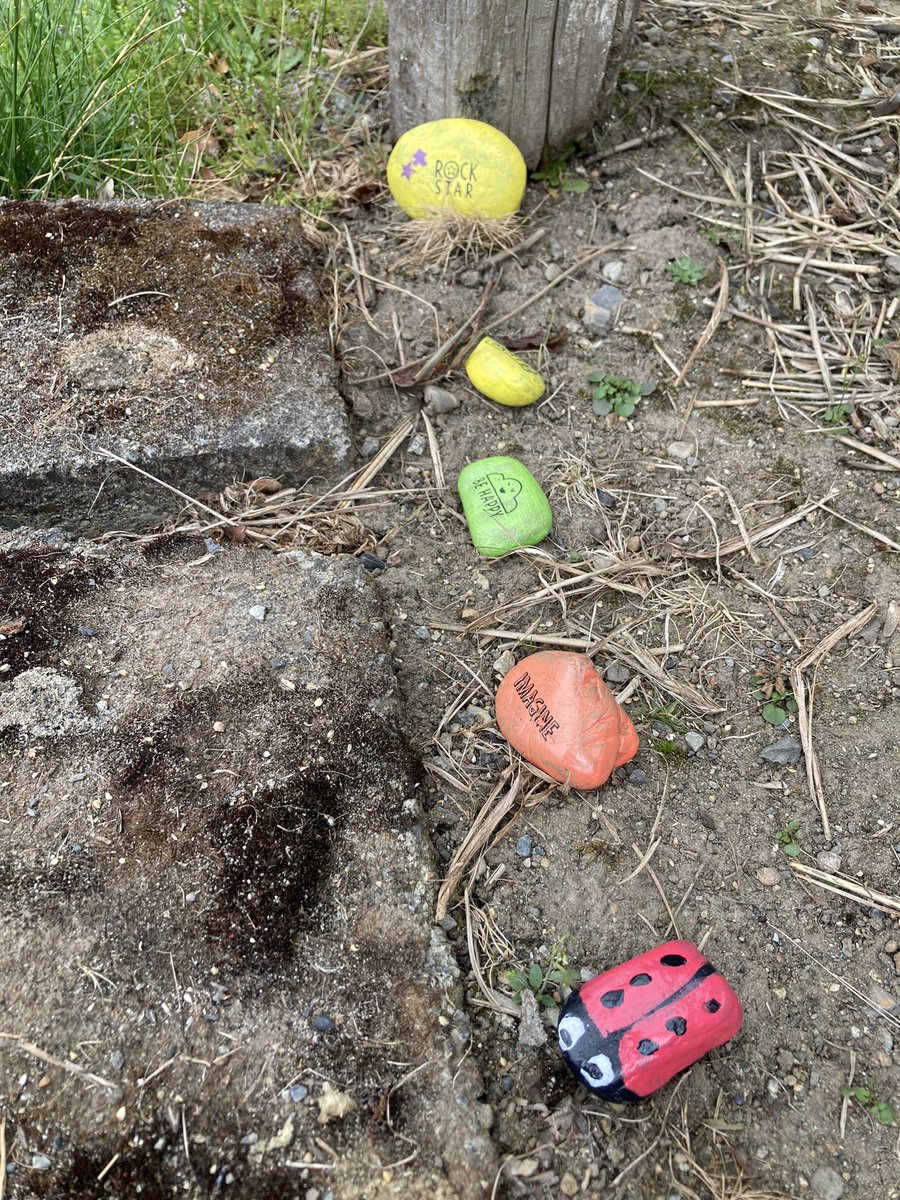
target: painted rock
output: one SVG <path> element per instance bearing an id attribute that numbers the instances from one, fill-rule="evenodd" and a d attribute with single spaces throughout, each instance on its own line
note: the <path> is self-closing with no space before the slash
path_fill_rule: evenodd
<path id="1" fill-rule="evenodd" d="M 507 136 L 488 124 L 466 118 L 446 118 L 417 126 L 403 134 L 396 143 L 387 163 L 387 179 L 392 196 L 409 217 L 416 219 L 448 212 L 481 218 L 508 217 L 517 211 L 523 197 L 527 174 L 525 162 L 519 150 Z"/>
<path id="2" fill-rule="evenodd" d="M 634 958 L 588 981 L 564 1003 L 558 1025 L 559 1045 L 565 1061 L 579 1082 L 593 1093 L 613 1102 L 638 1101 L 652 1094 L 710 1050 L 729 1041 L 741 1029 L 743 1014 L 739 997 L 694 944 L 687 941 L 672 941 Z"/>
<path id="3" fill-rule="evenodd" d="M 464 468 L 458 479 L 458 490 L 474 545 L 483 556 L 495 557 L 521 547 L 535 545 L 546 537 L 552 527 L 552 514 L 548 500 L 529 470 L 520 462 L 510 457 L 496 456 L 475 461 Z"/>
<path id="4" fill-rule="evenodd" d="M 490 399 L 509 407 L 520 407 L 532 404 L 544 394 L 545 384 L 541 376 L 520 358 L 492 338 L 484 337 L 468 357 L 465 364 L 466 372 L 473 386 Z"/>
<path id="5" fill-rule="evenodd" d="M 592 661 L 580 653 L 545 650 L 522 659 L 503 679 L 496 695 L 496 717 L 499 730 L 524 757 L 554 779 L 586 791 L 604 784 L 614 769 L 631 759 L 638 750 L 638 737 L 631 720 L 613 696 Z"/>

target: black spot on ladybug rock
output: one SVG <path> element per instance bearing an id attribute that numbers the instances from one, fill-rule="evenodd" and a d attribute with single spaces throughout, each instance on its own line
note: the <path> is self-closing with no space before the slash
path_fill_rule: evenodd
<path id="1" fill-rule="evenodd" d="M 682 1017 L 676 1017 L 666 1021 L 666 1029 L 672 1032 L 677 1036 L 681 1036 L 685 1034 L 687 1027 L 687 1021 Z"/>
<path id="2" fill-rule="evenodd" d="M 649 1039 L 642 1039 L 638 1044 L 638 1053 L 644 1056 L 649 1056 L 655 1053 L 659 1050 L 658 1044 Z"/>
<path id="3" fill-rule="evenodd" d="M 621 989 L 607 991 L 601 997 L 601 1003 L 605 1008 L 610 1009 L 618 1007 L 623 1003 L 624 993 Z"/>
<path id="4" fill-rule="evenodd" d="M 717 1013 L 721 1007 L 720 1003 L 716 999 L 711 999 L 705 1002 L 704 1006 L 709 1013 Z"/>
<path id="5" fill-rule="evenodd" d="M 662 965 L 673 967 L 678 967 L 683 965 L 687 962 L 684 956 L 677 954 L 666 954 L 661 957 L 660 961 Z"/>
<path id="6" fill-rule="evenodd" d="M 630 985 L 637 987 L 644 986 L 650 983 L 652 978 L 649 974 L 643 973 L 639 973 L 631 978 Z"/>

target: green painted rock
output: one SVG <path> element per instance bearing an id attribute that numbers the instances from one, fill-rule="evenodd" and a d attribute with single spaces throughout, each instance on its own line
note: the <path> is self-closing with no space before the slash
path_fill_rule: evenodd
<path id="1" fill-rule="evenodd" d="M 459 477 L 458 489 L 474 545 L 481 554 L 488 557 L 497 557 L 517 548 L 535 545 L 546 537 L 552 527 L 552 515 L 549 503 L 537 481 L 522 463 L 510 457 L 496 456 L 475 461 L 464 468 Z"/>

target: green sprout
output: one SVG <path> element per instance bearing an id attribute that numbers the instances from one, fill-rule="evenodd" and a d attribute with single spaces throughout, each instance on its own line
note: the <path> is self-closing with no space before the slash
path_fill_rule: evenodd
<path id="1" fill-rule="evenodd" d="M 871 1087 L 846 1085 L 841 1088 L 842 1096 L 855 1100 L 865 1108 L 881 1125 L 889 1125 L 893 1123 L 896 1113 L 892 1105 L 879 1099 Z"/>
<path id="2" fill-rule="evenodd" d="M 695 286 L 704 278 L 706 271 L 704 267 L 687 256 L 682 256 L 666 264 L 666 270 L 673 281 L 688 286 Z"/>
<path id="3" fill-rule="evenodd" d="M 789 714 L 794 716 L 798 711 L 798 705 L 792 690 L 780 677 L 768 684 L 761 675 L 753 675 L 751 679 L 754 698 L 763 705 L 761 713 L 764 721 L 777 728 L 784 724 Z"/>
<path id="4" fill-rule="evenodd" d="M 574 142 L 555 158 L 549 161 L 541 170 L 532 172 L 531 178 L 536 181 L 544 181 L 552 188 L 557 188 L 565 192 L 581 194 L 590 190 L 591 185 L 588 180 L 567 172 L 566 166 L 575 149 Z"/>
<path id="5" fill-rule="evenodd" d="M 776 835 L 776 841 L 781 845 L 784 852 L 788 857 L 793 858 L 797 857 L 800 853 L 802 848 L 795 836 L 799 828 L 799 821 L 795 819 L 788 821 L 784 829 Z"/>
<path id="6" fill-rule="evenodd" d="M 824 414 L 824 418 L 825 422 L 831 425 L 843 425 L 846 417 L 853 412 L 853 405 L 848 402 L 839 402 L 829 407 Z"/>
<path id="7" fill-rule="evenodd" d="M 527 969 L 513 968 L 506 972 L 506 981 L 512 992 L 512 999 L 517 1004 L 521 1004 L 523 991 L 530 990 L 533 994 L 538 1005 L 542 1007 L 551 1007 L 559 1003 L 561 997 L 558 993 L 558 989 L 564 987 L 573 987 L 580 979 L 579 973 L 568 967 L 569 957 L 565 949 L 565 938 L 562 938 L 551 947 L 546 968 L 533 961 Z"/>
<path id="8" fill-rule="evenodd" d="M 587 374 L 587 381 L 594 385 L 592 396 L 592 409 L 597 416 L 604 416 L 613 411 L 622 419 L 632 416 L 641 397 L 652 394 L 655 390 L 655 383 L 639 383 L 627 377 L 618 376 L 598 371 L 593 371 Z"/>

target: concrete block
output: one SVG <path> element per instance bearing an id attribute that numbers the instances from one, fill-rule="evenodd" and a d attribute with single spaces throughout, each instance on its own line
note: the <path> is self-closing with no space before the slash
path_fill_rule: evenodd
<path id="1" fill-rule="evenodd" d="M 329 1163 L 327 1185 L 339 1196 L 368 1195 L 373 1162 L 408 1160 L 394 1172 L 397 1195 L 459 1197 L 486 1194 L 496 1169 L 477 1072 L 448 1039 L 461 1017 L 460 973 L 442 931 L 432 926 L 435 872 L 420 825 L 420 767 L 403 740 L 384 620 L 373 580 L 356 562 L 298 552 L 276 556 L 233 546 L 212 553 L 203 539 L 158 541 L 143 551 L 17 533 L 0 537 L 0 998 L 0 1090 L 17 1137 L 16 1158 L 47 1157 L 47 1195 L 92 1196 L 106 1168 L 110 1195 L 135 1195 L 137 1182 L 155 1195 L 294 1196 L 302 1159 Z M 416 1161 L 393 1135 L 378 1104 L 402 1078 L 402 1129 L 422 1150 Z M 322 1159 L 321 1136 L 337 1156 Z"/>
<path id="2" fill-rule="evenodd" d="M 145 527 L 179 512 L 180 498 L 102 454 L 107 449 L 191 495 L 268 474 L 295 486 L 314 476 L 329 480 L 345 468 L 350 439 L 327 336 L 327 306 L 316 280 L 322 269 L 297 214 L 288 209 L 238 204 L 132 201 L 49 203 L 6 202 L 0 208 L 0 520 L 8 529 L 20 524 L 52 525 L 78 533 Z"/>

